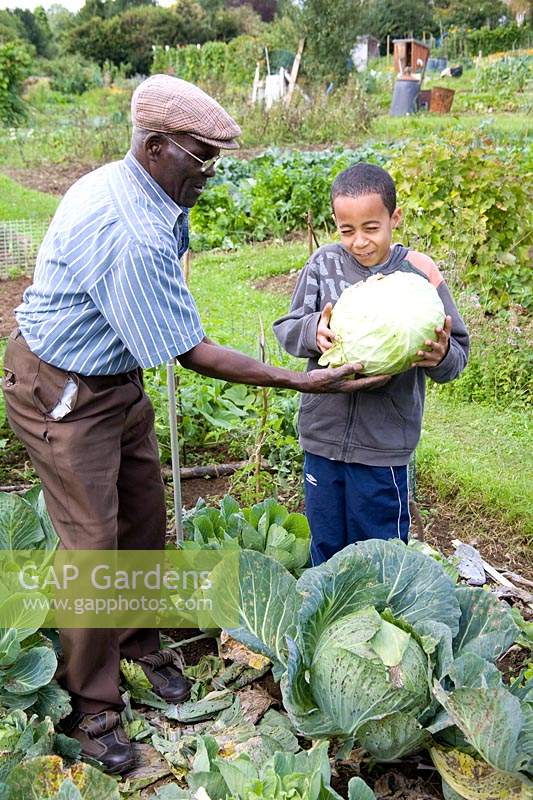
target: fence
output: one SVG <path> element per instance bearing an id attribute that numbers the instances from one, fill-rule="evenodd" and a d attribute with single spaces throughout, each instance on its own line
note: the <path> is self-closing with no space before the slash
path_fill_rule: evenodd
<path id="1" fill-rule="evenodd" d="M 41 220 L 25 219 L 21 220 L 0 220 L 0 280 L 19 275 L 32 275 L 34 270 L 37 252 L 47 230 L 49 222 Z"/>

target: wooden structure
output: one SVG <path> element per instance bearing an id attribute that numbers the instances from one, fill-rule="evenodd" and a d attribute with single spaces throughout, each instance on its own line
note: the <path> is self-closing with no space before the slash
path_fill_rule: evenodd
<path id="1" fill-rule="evenodd" d="M 402 78 L 415 77 L 422 81 L 429 56 L 430 49 L 424 44 L 415 39 L 393 39 L 394 51 L 394 68 L 397 75 Z"/>

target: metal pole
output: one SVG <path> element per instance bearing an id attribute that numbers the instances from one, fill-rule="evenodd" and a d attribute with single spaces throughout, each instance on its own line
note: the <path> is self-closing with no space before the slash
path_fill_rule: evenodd
<path id="1" fill-rule="evenodd" d="M 177 415 L 174 368 L 175 364 L 175 359 L 170 359 L 167 363 L 167 382 L 168 398 L 169 420 L 171 444 L 172 475 L 173 483 L 174 506 L 175 518 L 176 543 L 178 547 L 183 540 L 182 509 L 182 502 L 180 472 L 178 431 L 177 426 Z"/>

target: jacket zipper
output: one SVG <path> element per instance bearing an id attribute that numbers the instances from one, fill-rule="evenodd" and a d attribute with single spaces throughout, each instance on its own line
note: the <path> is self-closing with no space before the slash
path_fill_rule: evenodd
<path id="1" fill-rule="evenodd" d="M 359 395 L 356 391 L 352 396 L 348 419 L 345 430 L 343 446 L 341 452 L 341 460 L 344 460 L 348 452 L 350 446 L 351 438 L 350 433 L 356 422 L 359 402 Z"/>

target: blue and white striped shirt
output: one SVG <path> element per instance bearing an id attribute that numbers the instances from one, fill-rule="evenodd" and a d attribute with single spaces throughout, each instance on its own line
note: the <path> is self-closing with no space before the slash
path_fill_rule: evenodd
<path id="1" fill-rule="evenodd" d="M 204 334 L 196 305 L 185 284 L 179 259 L 186 247 L 187 215 L 160 187 L 129 152 L 123 160 L 106 165 L 81 178 L 65 193 L 39 251 L 33 284 L 25 291 L 22 304 L 15 311 L 19 327 L 31 350 L 53 366 L 84 375 L 103 375 L 129 371 L 137 367 L 152 367 L 190 350 L 202 340 Z"/>

